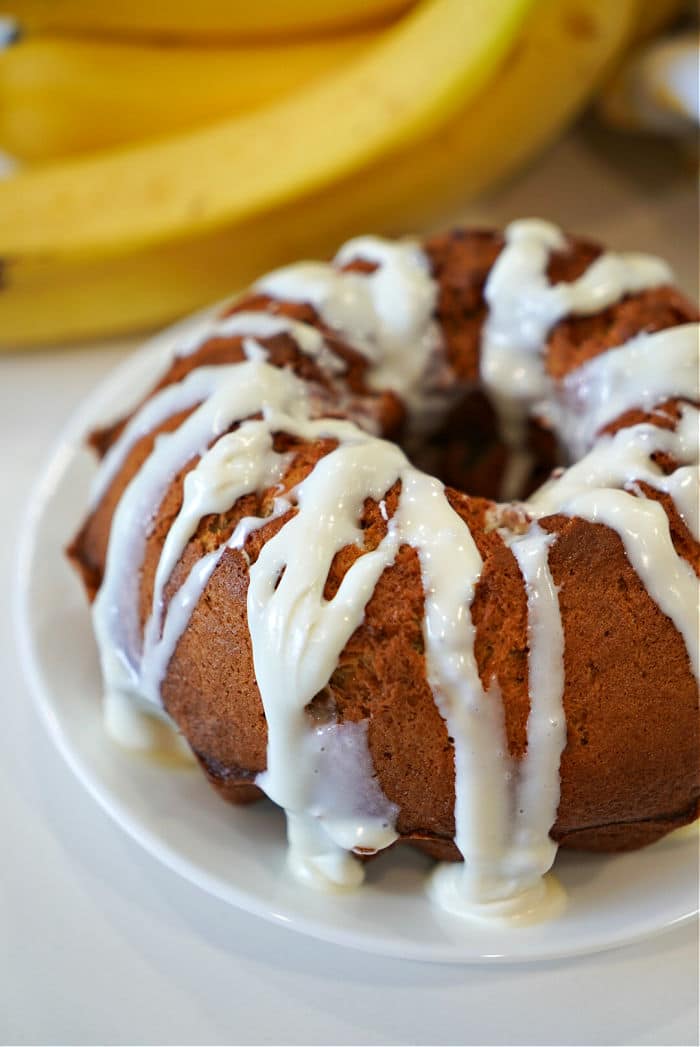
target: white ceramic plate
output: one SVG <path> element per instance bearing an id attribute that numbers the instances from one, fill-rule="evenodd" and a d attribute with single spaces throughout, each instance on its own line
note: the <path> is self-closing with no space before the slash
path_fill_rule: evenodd
<path id="1" fill-rule="evenodd" d="M 84 595 L 62 552 L 81 520 L 94 465 L 82 442 L 86 431 L 116 416 L 150 386 L 172 344 L 172 332 L 155 340 L 147 350 L 129 359 L 90 397 L 67 430 L 45 472 L 32 503 L 21 552 L 17 609 L 20 645 L 36 701 L 54 741 L 83 784 L 120 826 L 163 863 L 217 897 L 269 920 L 325 940 L 386 955 L 441 962 L 528 961 L 597 951 L 640 939 L 691 919 L 698 911 L 698 836 L 672 838 L 640 852 L 612 857 L 561 853 L 554 868 L 569 897 L 565 913 L 553 922 L 519 929 L 491 927 L 449 917 L 430 906 L 423 888 L 430 862 L 404 848 L 369 864 L 366 885 L 357 892 L 325 896 L 296 884 L 285 874 L 285 841 L 282 815 L 268 803 L 235 809 L 220 801 L 197 770 L 166 767 L 120 749 L 105 736 L 101 723 L 98 661 Z"/>

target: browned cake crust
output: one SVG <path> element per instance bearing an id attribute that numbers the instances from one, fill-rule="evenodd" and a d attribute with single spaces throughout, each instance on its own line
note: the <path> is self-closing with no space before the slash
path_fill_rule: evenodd
<path id="1" fill-rule="evenodd" d="M 619 536 L 603 525 L 552 515 L 539 523 L 556 537 L 548 560 L 558 590 L 564 634 L 566 745 L 561 762 L 561 798 L 552 837 L 564 846 L 606 851 L 637 848 L 696 818 L 700 800 L 698 696 L 683 638 L 651 598 L 628 561 Z M 480 496 L 448 488 L 449 503 L 469 526 L 484 563 L 472 608 L 476 632 L 475 654 L 485 689 L 496 679 L 503 697 L 509 750 L 516 758 L 524 755 L 528 712 L 527 600 L 517 561 L 498 533 L 499 513 L 491 500 L 505 459 L 491 410 L 478 388 L 480 335 L 485 316 L 484 283 L 504 241 L 495 233 L 459 231 L 433 238 L 425 244 L 439 288 L 437 317 L 443 333 L 449 378 L 463 387 L 463 395 L 440 431 L 414 458 Z M 440 859 L 454 859 L 454 751 L 426 678 L 422 629 L 424 596 L 416 551 L 406 545 L 381 577 L 361 624 L 350 639 L 327 686 L 308 707 L 318 720 L 369 721 L 368 741 L 378 780 L 387 798 L 397 804 L 399 836 Z M 174 653 L 162 690 L 164 706 L 190 744 L 212 785 L 230 802 L 246 802 L 260 794 L 252 782 L 266 764 L 266 722 L 255 678 L 246 610 L 249 565 L 287 518 L 282 516 L 250 534 L 242 551 L 228 549 L 212 576 Z M 676 289 L 666 287 L 631 295 L 595 316 L 566 318 L 552 329 L 545 354 L 549 373 L 557 381 L 589 359 L 643 331 L 656 331 L 698 319 L 698 312 Z M 150 452 L 156 433 L 176 428 L 185 416 L 181 413 L 138 442 L 68 551 L 93 598 L 103 574 L 111 520 L 120 495 Z M 243 497 L 226 514 L 204 517 L 167 585 L 166 601 L 182 582 L 198 557 L 226 541 L 241 517 L 269 513 L 272 491 Z M 347 365 L 346 383 L 359 408 L 370 414 L 388 438 L 403 438 L 403 405 L 392 392 L 374 393 L 365 385 L 365 359 L 327 330 L 327 340 Z M 182 501 L 182 480 L 192 461 L 169 488 L 151 529 L 141 574 L 141 622 L 146 621 L 162 544 Z M 176 381 L 198 366 L 243 360 L 240 337 L 212 339 L 191 355 L 176 360 L 158 387 Z M 332 397 L 327 376 L 284 334 L 262 340 L 274 365 L 288 367 Z M 278 446 L 295 453 L 282 485 L 289 491 L 334 444 L 328 440 L 309 444 L 280 433 Z M 571 240 L 569 251 L 553 254 L 548 271 L 551 281 L 573 281 L 601 253 L 597 245 Z M 646 496 L 659 498 L 668 514 L 675 548 L 700 575 L 700 549 L 669 498 L 647 488 Z M 249 296 L 234 308 L 272 310 L 322 327 L 312 307 Z M 376 547 L 387 528 L 376 502 L 366 501 L 362 521 L 366 552 Z M 554 463 L 554 444 L 546 431 L 533 424 L 531 438 L 542 472 Z M 609 431 L 644 420 L 673 427 L 673 402 L 662 412 L 627 412 Z M 335 559 L 325 587 L 330 597 L 360 550 L 348 546 Z M 122 429 L 119 424 L 94 435 L 93 444 L 103 454 Z M 389 517 L 395 510 L 399 493 L 393 488 L 386 500 Z"/>

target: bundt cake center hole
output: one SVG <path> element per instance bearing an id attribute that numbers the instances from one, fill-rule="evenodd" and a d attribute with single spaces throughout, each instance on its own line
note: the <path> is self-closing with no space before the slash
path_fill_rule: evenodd
<path id="1" fill-rule="evenodd" d="M 549 477 L 553 469 L 563 463 L 562 454 L 552 433 L 533 419 L 527 422 L 524 445 L 515 452 L 507 447 L 502 438 L 496 413 L 487 396 L 479 390 L 472 390 L 464 395 L 453 407 L 442 424 L 426 438 L 419 440 L 411 437 L 410 432 L 401 442 L 402 448 L 416 467 L 435 476 L 446 485 L 474 496 L 503 501 L 504 480 L 509 469 L 513 469 L 515 454 L 522 459 L 517 465 L 520 474 L 515 496 L 524 499 Z"/>

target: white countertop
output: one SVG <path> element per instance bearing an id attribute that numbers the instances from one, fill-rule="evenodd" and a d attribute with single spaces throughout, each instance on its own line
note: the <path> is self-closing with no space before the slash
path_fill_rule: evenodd
<path id="1" fill-rule="evenodd" d="M 577 960 L 517 967 L 454 967 L 388 960 L 323 944 L 266 923 L 220 903 L 157 863 L 110 821 L 64 765 L 35 714 L 15 651 L 10 599 L 20 521 L 36 477 L 67 418 L 92 387 L 129 350 L 129 342 L 98 347 L 0 356 L 0 576 L 6 598 L 0 604 L 0 661 L 5 712 L 0 744 L 0 1042 L 43 1044 L 695 1044 L 698 1037 L 698 927 L 690 925 L 640 945 Z M 618 247 L 663 253 L 675 267 L 682 285 L 692 293 L 696 282 L 697 224 L 696 184 L 690 175 L 670 166 L 665 149 L 619 140 L 589 127 L 563 141 L 515 183 L 468 211 L 467 218 L 483 224 L 536 214 Z"/>

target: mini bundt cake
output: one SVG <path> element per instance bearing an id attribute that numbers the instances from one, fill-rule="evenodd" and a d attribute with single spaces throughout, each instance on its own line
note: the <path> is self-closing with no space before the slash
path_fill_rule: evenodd
<path id="1" fill-rule="evenodd" d="M 304 263 L 273 272 L 232 304 L 177 337 L 157 386 L 129 417 L 92 435 L 102 460 L 88 518 L 69 550 L 91 597 L 105 685 L 107 724 L 121 738 L 150 714 L 176 725 L 213 786 L 230 802 L 245 802 L 264 793 L 287 811 L 290 865 L 299 877 L 318 884 L 354 884 L 362 878 L 360 857 L 405 840 L 443 861 L 433 887 L 440 904 L 462 912 L 493 912 L 535 895 L 560 846 L 605 851 L 636 849 L 697 818 L 700 793 L 698 750 L 698 312 L 673 286 L 669 268 L 654 257 L 606 252 L 538 220 L 511 223 L 504 233 L 460 230 L 419 243 L 360 238 L 345 244 L 331 264 Z"/>

